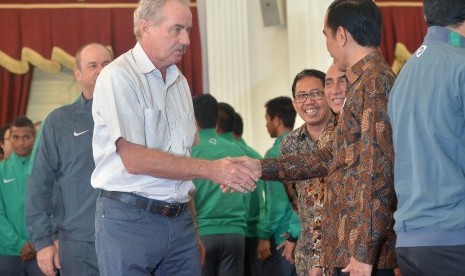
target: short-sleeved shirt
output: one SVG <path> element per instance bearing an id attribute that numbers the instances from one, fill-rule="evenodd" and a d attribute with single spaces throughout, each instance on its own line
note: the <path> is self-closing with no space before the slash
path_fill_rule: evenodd
<path id="1" fill-rule="evenodd" d="M 169 66 L 166 72 L 166 80 L 164 80 L 161 73 L 150 60 L 138 42 L 135 47 L 118 58 L 102 70 L 97 81 L 94 92 L 93 113 L 94 123 L 93 152 L 96 168 L 92 175 L 91 182 L 93 187 L 111 191 L 133 192 L 142 196 L 169 202 L 189 202 L 189 193 L 196 189 L 191 181 L 157 178 L 146 175 L 135 175 L 127 172 L 116 150 L 115 142 L 121 137 L 132 143 L 182 156 L 189 156 L 197 134 L 192 102 L 190 91 L 186 80 L 175 65 Z"/>

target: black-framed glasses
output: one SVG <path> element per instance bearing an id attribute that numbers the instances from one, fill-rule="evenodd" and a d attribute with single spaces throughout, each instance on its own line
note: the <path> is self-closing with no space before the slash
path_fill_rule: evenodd
<path id="1" fill-rule="evenodd" d="M 319 90 L 313 90 L 308 93 L 303 93 L 295 95 L 294 99 L 296 103 L 301 103 L 305 102 L 309 98 L 312 100 L 320 100 L 324 98 L 324 92 Z"/>

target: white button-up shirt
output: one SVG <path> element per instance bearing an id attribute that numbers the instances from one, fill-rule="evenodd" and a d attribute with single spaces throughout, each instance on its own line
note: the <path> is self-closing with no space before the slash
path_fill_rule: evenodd
<path id="1" fill-rule="evenodd" d="M 189 156 L 197 133 L 190 90 L 186 80 L 175 65 L 167 67 L 165 83 L 160 72 L 149 59 L 138 42 L 135 47 L 115 60 L 101 71 L 95 87 L 92 113 L 94 121 L 93 152 L 96 167 L 90 179 L 93 187 L 111 191 L 131 192 L 150 198 L 171 202 L 187 202 L 191 191 L 195 189 L 192 181 L 187 181 L 158 178 L 146 175 L 135 175 L 128 173 L 116 151 L 115 141 L 121 137 L 133 143 L 178 155 Z"/>

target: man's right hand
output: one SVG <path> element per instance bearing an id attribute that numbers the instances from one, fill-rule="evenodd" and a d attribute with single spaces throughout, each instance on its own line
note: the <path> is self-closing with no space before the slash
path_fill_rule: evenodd
<path id="1" fill-rule="evenodd" d="M 209 171 L 211 172 L 208 178 L 215 183 L 219 183 L 223 192 L 232 191 L 238 191 L 244 193 L 253 191 L 256 187 L 256 183 L 261 175 L 261 170 L 258 174 L 251 168 L 247 167 L 247 164 L 242 163 L 242 159 L 236 158 L 227 157 L 222 159 L 215 160 L 210 163 Z M 260 164 L 258 160 L 253 159 L 249 158 L 251 160 L 256 161 Z M 244 159 L 247 161 L 249 159 Z"/>
<path id="2" fill-rule="evenodd" d="M 42 249 L 37 252 L 37 259 L 38 265 L 42 272 L 47 276 L 54 276 L 56 273 L 57 269 L 61 268 L 59 257 L 59 245 L 58 241 L 55 241 L 54 245 L 46 247 Z"/>

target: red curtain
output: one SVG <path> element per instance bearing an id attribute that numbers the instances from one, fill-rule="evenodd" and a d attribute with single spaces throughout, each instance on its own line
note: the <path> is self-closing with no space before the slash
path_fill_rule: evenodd
<path id="1" fill-rule="evenodd" d="M 401 0 L 394 1 L 382 0 L 377 0 L 376 2 L 379 6 L 381 10 L 383 18 L 383 23 L 381 47 L 381 51 L 383 55 L 390 64 L 393 63 L 395 56 L 394 52 L 396 43 L 400 42 L 405 45 L 410 52 L 414 52 L 422 43 L 427 29 L 423 14 L 422 1 L 418 0 L 403 1 Z"/>
<path id="2" fill-rule="evenodd" d="M 0 127 L 9 122 L 20 115 L 25 114 L 28 102 L 30 85 L 32 77 L 32 72 L 31 70 L 24 74 L 20 75 L 11 73 L 4 69 L 0 67 L 0 91 L 3 91 L 0 95 Z"/>
<path id="3" fill-rule="evenodd" d="M 91 42 L 99 42 L 105 45 L 111 46 L 116 57 L 127 51 L 134 46 L 136 41 L 133 32 L 133 13 L 138 1 L 134 0 L 85 0 L 81 1 L 63 0 L 22 0 L 20 5 L 14 0 L 0 0 L 0 126 L 26 113 L 32 70 L 31 62 L 40 68 L 50 63 L 57 63 L 53 49 L 57 47 L 72 57 L 82 45 Z M 197 9 L 194 3 L 191 7 L 193 18 L 193 27 L 191 31 L 191 45 L 188 49 L 183 59 L 178 66 L 187 79 L 193 95 L 202 94 L 202 70 L 200 36 Z M 33 51 L 33 57 L 24 54 L 25 49 L 29 52 Z"/>

